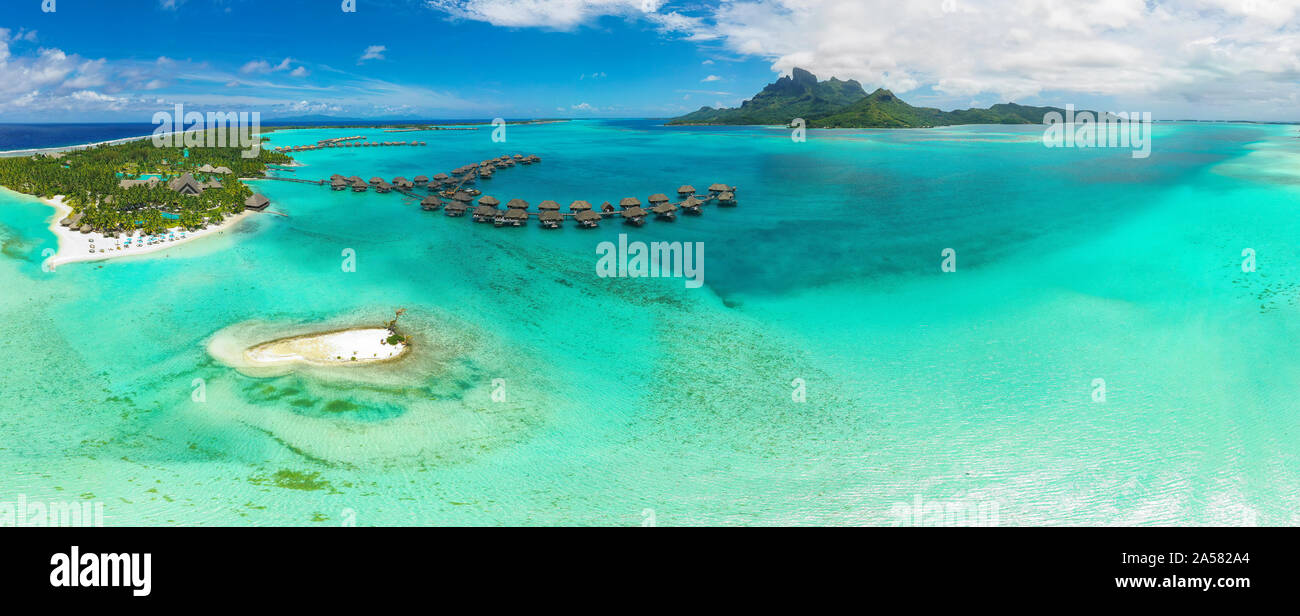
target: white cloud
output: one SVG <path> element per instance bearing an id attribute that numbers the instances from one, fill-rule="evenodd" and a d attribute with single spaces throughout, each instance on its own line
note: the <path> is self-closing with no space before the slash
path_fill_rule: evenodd
<path id="1" fill-rule="evenodd" d="M 286 57 L 279 64 L 272 66 L 269 62 L 262 60 L 249 61 L 240 68 L 240 72 L 244 74 L 264 74 L 281 71 L 290 70 L 293 58 Z"/>
<path id="2" fill-rule="evenodd" d="M 883 85 L 901 93 L 928 86 L 955 102 L 983 94 L 1013 101 L 1048 92 L 1173 104 L 1196 100 L 1204 104 L 1241 103 L 1244 96 L 1258 100 L 1286 99 L 1300 90 L 1300 33 L 1297 27 L 1300 0 L 1189 0 L 1154 2 L 1143 0 L 1095 0 L 1077 3 L 1054 0 L 949 0 L 945 2 L 906 2 L 866 0 L 740 0 L 719 5 L 713 15 L 715 33 L 732 52 L 769 59 L 774 69 L 786 73 L 796 65 L 824 77 L 855 78 L 867 85 Z"/>
<path id="3" fill-rule="evenodd" d="M 710 59 L 707 59 L 701 62 L 702 65 L 710 65 L 714 64 L 714 61 Z"/>
<path id="4" fill-rule="evenodd" d="M 711 74 L 700 80 L 703 82 L 709 82 L 720 81 L 722 78 L 716 75 Z"/>
<path id="5" fill-rule="evenodd" d="M 358 61 L 359 64 L 367 60 L 380 60 L 384 59 L 384 52 L 386 52 L 386 46 L 382 45 L 371 45 L 366 48 Z"/>
<path id="6" fill-rule="evenodd" d="M 301 77 L 305 76 L 309 74 L 308 70 L 304 66 L 299 66 L 289 73 L 294 77 Z"/>

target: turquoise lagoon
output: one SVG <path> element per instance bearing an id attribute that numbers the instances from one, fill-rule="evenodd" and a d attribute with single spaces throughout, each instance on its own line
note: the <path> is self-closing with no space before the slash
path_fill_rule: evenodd
<path id="1" fill-rule="evenodd" d="M 375 140 L 425 140 L 428 146 L 302 152 L 292 177 L 429 175 L 499 154 L 537 153 L 542 164 L 503 170 L 481 188 L 500 199 L 610 201 L 717 182 L 739 185 L 740 207 L 633 229 L 606 222 L 599 230 L 498 229 L 421 210 L 399 195 L 355 194 L 288 182 L 258 181 L 280 215 L 256 214 L 231 231 L 151 256 L 40 269 L 51 209 L 23 195 L 0 194 L 0 499 L 102 501 L 107 525 L 704 524 L 942 524 L 905 515 L 917 503 L 995 510 L 998 525 L 1295 524 L 1300 507 L 1297 283 L 1300 279 L 1300 144 L 1294 127 L 1235 124 L 1160 124 L 1148 160 L 1134 160 L 1126 150 L 1044 148 L 1039 127 L 970 127 L 909 131 L 811 131 L 805 144 L 769 128 L 663 128 L 653 121 L 628 120 L 509 127 L 506 143 L 492 143 L 490 129 L 368 135 Z M 251 376 L 223 364 L 213 354 L 294 332 L 383 322 L 400 306 L 418 345 L 409 360 L 386 366 Z M 632 240 L 704 242 L 705 286 L 688 290 L 680 279 L 598 278 L 595 246 L 622 233 Z M 302 144 L 359 130 L 275 131 L 272 145 Z M 957 272 L 939 271 L 944 248 L 957 251 Z M 1257 272 L 1241 271 L 1245 249 L 1256 251 Z M 356 272 L 341 270 L 345 248 L 356 254 Z M 807 401 L 793 401 L 795 379 L 803 379 Z M 1105 382 L 1105 402 L 1094 400 L 1096 378 Z"/>

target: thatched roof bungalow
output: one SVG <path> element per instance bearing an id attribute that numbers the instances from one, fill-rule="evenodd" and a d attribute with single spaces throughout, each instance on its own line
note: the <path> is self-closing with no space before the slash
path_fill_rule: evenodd
<path id="1" fill-rule="evenodd" d="M 623 209 L 626 209 L 634 207 L 638 207 L 641 205 L 638 199 L 632 197 L 628 197 L 620 200 L 619 206 Z"/>
<path id="2" fill-rule="evenodd" d="M 479 205 L 489 206 L 495 208 L 499 207 L 500 202 L 496 197 L 490 196 L 484 196 L 479 199 Z"/>
<path id="3" fill-rule="evenodd" d="M 458 201 L 449 202 L 444 209 L 445 216 L 453 217 L 459 217 L 464 215 L 467 207 L 465 203 Z"/>
<path id="4" fill-rule="evenodd" d="M 479 205 L 474 208 L 472 215 L 474 222 L 493 222 L 500 213 L 500 210 L 494 207 L 486 205 Z"/>
<path id="5" fill-rule="evenodd" d="M 442 207 L 443 203 L 437 196 L 431 195 L 424 198 L 421 202 L 421 209 L 425 211 L 432 211 Z"/>
<path id="6" fill-rule="evenodd" d="M 546 210 L 539 213 L 539 223 L 545 228 L 556 229 L 554 228 L 559 228 L 564 216 L 557 211 Z"/>
<path id="7" fill-rule="evenodd" d="M 575 218 L 581 228 L 595 228 L 599 226 L 599 222 L 603 216 L 591 210 L 583 210 L 576 213 Z"/>
<path id="8" fill-rule="evenodd" d="M 696 191 L 694 187 L 690 185 L 681 185 L 677 190 L 679 197 L 683 198 L 694 195 Z"/>
<path id="9" fill-rule="evenodd" d="M 263 195 L 255 193 L 244 201 L 245 210 L 261 211 L 266 209 L 270 203 L 268 198 Z"/>
<path id="10" fill-rule="evenodd" d="M 623 210 L 621 214 L 626 224 L 629 224 L 635 226 L 640 226 L 644 224 L 644 220 L 648 213 L 641 206 L 634 206 Z"/>
<path id="11" fill-rule="evenodd" d="M 413 182 L 415 186 L 420 187 L 426 186 L 429 182 L 430 177 L 423 175 L 418 175 L 413 178 Z"/>
<path id="12" fill-rule="evenodd" d="M 669 202 L 669 198 L 665 194 L 657 193 L 658 194 L 651 195 L 648 199 L 649 203 L 652 205 Z"/>
<path id="13" fill-rule="evenodd" d="M 510 200 L 507 204 L 507 208 L 515 209 L 526 210 L 529 206 L 528 202 L 522 199 L 516 198 Z"/>
<path id="14" fill-rule="evenodd" d="M 554 211 L 558 212 L 561 208 L 560 204 L 553 200 L 544 200 L 539 204 L 538 209 L 542 211 Z"/>
<path id="15" fill-rule="evenodd" d="M 571 212 L 588 211 L 592 210 L 592 205 L 590 202 L 583 200 L 575 200 L 570 204 L 569 208 Z"/>
<path id="16" fill-rule="evenodd" d="M 675 220 L 677 207 L 671 203 L 663 202 L 653 206 L 650 211 L 655 214 L 658 219 L 669 221 Z"/>

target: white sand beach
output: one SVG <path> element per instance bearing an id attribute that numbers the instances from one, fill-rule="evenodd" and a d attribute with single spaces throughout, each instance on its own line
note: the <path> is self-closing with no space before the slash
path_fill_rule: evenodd
<path id="1" fill-rule="evenodd" d="M 392 333 L 384 328 L 364 328 L 305 335 L 275 340 L 251 347 L 244 352 L 244 359 L 255 364 L 270 365 L 301 362 L 316 365 L 350 365 L 388 361 L 402 356 L 410 346 L 404 343 L 387 344 L 386 340 Z"/>
<path id="2" fill-rule="evenodd" d="M 139 231 L 130 236 L 112 238 L 97 232 L 82 233 L 59 224 L 73 209 L 64 203 L 62 194 L 43 201 L 55 208 L 56 212 L 48 227 L 58 240 L 58 250 L 45 262 L 52 268 L 62 264 L 85 261 L 98 261 L 121 257 L 146 254 L 161 251 L 206 236 L 221 233 L 236 226 L 253 212 L 247 210 L 228 217 L 219 225 L 212 225 L 192 232 L 178 227 L 157 236 L 148 236 Z"/>

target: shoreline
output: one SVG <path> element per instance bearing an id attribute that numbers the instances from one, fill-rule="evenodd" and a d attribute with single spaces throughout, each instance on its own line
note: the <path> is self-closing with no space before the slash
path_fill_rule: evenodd
<path id="1" fill-rule="evenodd" d="M 130 235 L 122 238 L 107 237 L 98 232 L 81 233 L 58 224 L 74 210 L 64 203 L 62 194 L 50 199 L 36 198 L 54 208 L 55 212 L 47 226 L 56 239 L 56 252 L 44 262 L 52 269 L 60 265 L 79 262 L 101 261 L 124 257 L 155 253 L 211 235 L 218 234 L 233 228 L 253 213 L 247 210 L 226 218 L 222 223 L 191 232 L 175 227 L 169 229 L 167 234 L 151 240 L 138 230 Z"/>
<path id="2" fill-rule="evenodd" d="M 321 367 L 370 365 L 394 361 L 404 357 L 410 350 L 409 342 L 401 342 L 391 345 L 385 342 L 388 337 L 397 334 L 392 330 L 382 327 L 361 327 L 311 333 L 275 339 L 256 344 L 243 350 L 242 356 L 245 361 L 256 367 L 273 367 L 300 363 Z"/>

